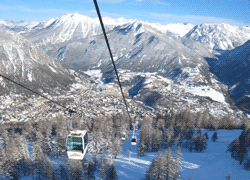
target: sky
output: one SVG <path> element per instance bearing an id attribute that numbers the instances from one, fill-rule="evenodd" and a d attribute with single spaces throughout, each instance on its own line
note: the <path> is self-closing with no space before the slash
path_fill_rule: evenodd
<path id="1" fill-rule="evenodd" d="M 166 24 L 171 23 L 191 23 L 195 25 L 206 23 L 225 23 L 233 25 L 247 26 L 250 25 L 250 0 L 97 0 L 102 16 L 107 16 L 113 18 L 123 17 L 127 19 L 137 19 L 154 23 Z M 94 4 L 92 0 L 0 0 L 0 19 L 5 20 L 11 20 L 15 22 L 24 21 L 46 21 L 56 17 L 60 17 L 69 13 L 77 13 L 91 17 L 97 17 Z"/>

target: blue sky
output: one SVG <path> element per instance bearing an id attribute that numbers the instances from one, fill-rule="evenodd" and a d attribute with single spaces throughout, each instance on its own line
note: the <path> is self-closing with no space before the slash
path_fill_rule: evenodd
<path id="1" fill-rule="evenodd" d="M 97 0 L 102 16 L 108 16 L 114 18 L 123 17 L 129 19 L 138 19 L 151 22 L 165 24 L 169 23 L 188 22 L 195 24 L 193 25 L 204 23 L 226 23 L 234 25 L 250 25 L 250 0 Z M 94 4 L 92 0 L 0 0 L 0 19 L 18 21 L 29 21 L 33 20 L 38 21 L 46 21 L 55 17 L 60 17 L 68 13 L 74 13 L 76 12 L 80 14 L 92 17 L 97 17 L 95 10 Z"/>

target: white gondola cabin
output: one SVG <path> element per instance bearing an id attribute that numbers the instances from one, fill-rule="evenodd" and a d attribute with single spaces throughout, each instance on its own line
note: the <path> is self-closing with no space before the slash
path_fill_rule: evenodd
<path id="1" fill-rule="evenodd" d="M 124 133 L 121 134 L 121 139 L 124 140 L 126 140 L 126 134 Z"/>
<path id="2" fill-rule="evenodd" d="M 131 145 L 136 145 L 136 136 L 132 136 L 131 143 Z"/>
<path id="3" fill-rule="evenodd" d="M 77 130 L 73 131 L 70 131 L 70 133 L 67 137 L 66 143 L 67 155 L 69 159 L 83 159 L 87 151 L 88 145 L 88 134 L 86 130 Z"/>

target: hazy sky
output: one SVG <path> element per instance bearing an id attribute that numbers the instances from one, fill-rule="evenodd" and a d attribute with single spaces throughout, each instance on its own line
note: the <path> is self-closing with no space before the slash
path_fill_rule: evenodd
<path id="1" fill-rule="evenodd" d="M 123 17 L 129 19 L 138 19 L 151 22 L 158 22 L 162 24 L 184 22 L 189 22 L 194 24 L 209 23 L 226 23 L 234 25 L 250 25 L 250 0 L 97 0 L 102 16 L 108 16 L 114 18 Z M 0 0 L 0 19 L 7 20 L 22 21 L 20 20 L 28 21 L 32 20 L 39 21 L 44 21 L 56 17 L 60 17 L 68 13 L 74 13 L 76 12 L 80 14 L 92 17 L 97 17 L 95 10 L 94 4 L 92 0 Z"/>

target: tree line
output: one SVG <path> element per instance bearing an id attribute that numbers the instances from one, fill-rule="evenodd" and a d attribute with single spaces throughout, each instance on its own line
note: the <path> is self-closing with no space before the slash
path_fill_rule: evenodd
<path id="1" fill-rule="evenodd" d="M 91 119 L 84 119 L 81 117 L 72 118 L 72 127 L 78 129 L 86 129 L 93 136 L 92 147 L 92 152 L 94 155 L 94 160 L 84 161 L 79 161 L 69 160 L 66 164 L 60 164 L 58 168 L 52 167 L 51 159 L 59 158 L 61 156 L 66 156 L 66 150 L 65 146 L 66 138 L 70 130 L 70 120 L 62 116 L 53 119 L 41 120 L 34 122 L 19 122 L 2 124 L 0 128 L 0 170 L 1 176 L 5 178 L 8 177 L 12 179 L 20 179 L 23 177 L 30 176 L 34 179 L 94 179 L 99 174 L 100 179 L 117 179 L 117 173 L 113 162 L 105 160 L 108 158 L 102 158 L 100 162 L 97 161 L 96 155 L 105 150 L 110 154 L 114 155 L 114 157 L 121 152 L 121 140 L 119 136 L 119 130 L 114 128 L 116 126 L 122 127 L 125 132 L 126 130 L 125 123 L 121 126 L 115 117 L 111 117 Z M 115 133 L 114 137 L 110 136 Z M 94 134 L 98 132 L 100 134 Z"/>

